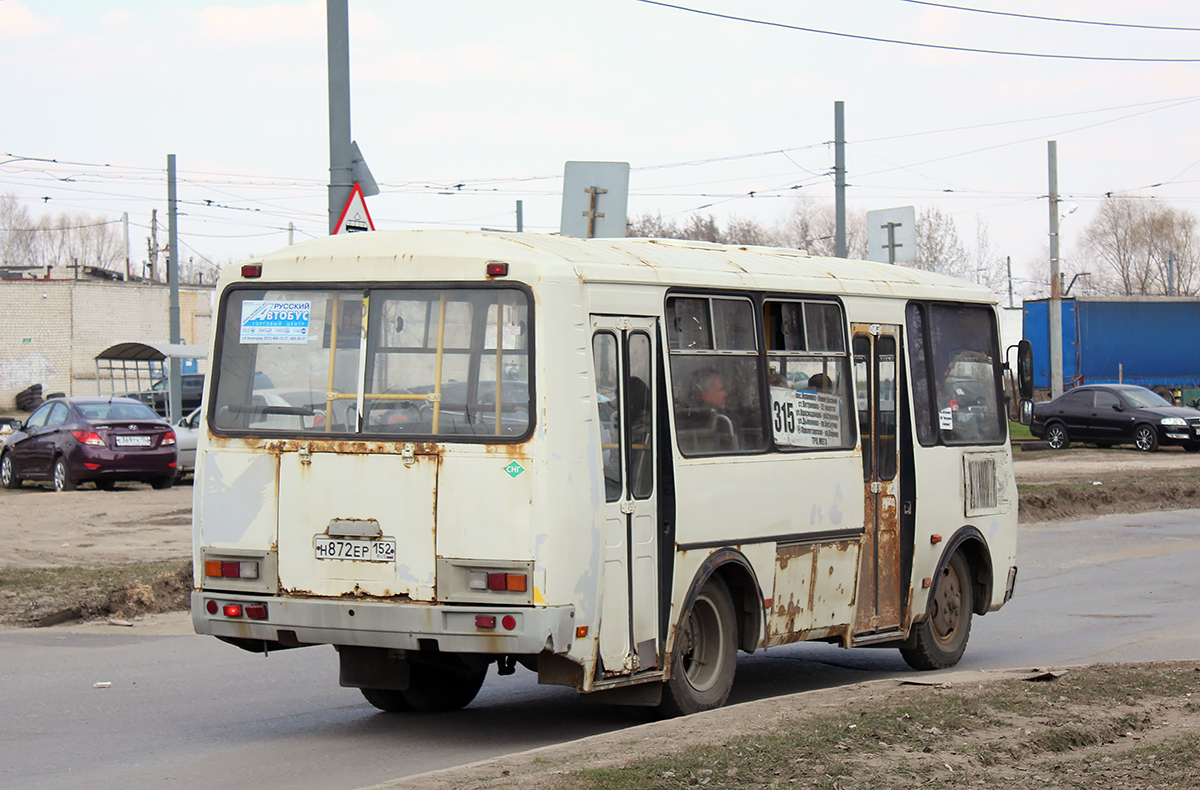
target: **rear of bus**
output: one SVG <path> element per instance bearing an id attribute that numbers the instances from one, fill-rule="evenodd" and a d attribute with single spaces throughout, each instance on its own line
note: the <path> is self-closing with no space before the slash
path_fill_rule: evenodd
<path id="1" fill-rule="evenodd" d="M 565 651 L 573 636 L 573 607 L 544 605 L 535 576 L 530 444 L 533 440 L 532 291 L 506 278 L 507 266 L 474 259 L 462 263 L 350 260 L 320 254 L 296 257 L 274 256 L 227 271 L 221 279 L 206 410 L 207 426 L 200 439 L 194 511 L 196 587 L 191 604 L 195 629 L 257 653 L 320 643 L 338 645 L 342 685 L 361 688 L 370 703 L 387 710 L 459 708 L 472 700 L 490 663 L 500 657 L 502 672 L 512 671 L 513 656 Z"/>

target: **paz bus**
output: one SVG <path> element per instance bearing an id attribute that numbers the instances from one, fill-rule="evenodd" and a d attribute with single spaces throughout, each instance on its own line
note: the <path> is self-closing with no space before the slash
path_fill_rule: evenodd
<path id="1" fill-rule="evenodd" d="M 224 270 L 219 281 L 194 495 L 194 628 L 240 648 L 261 653 L 320 644 L 335 646 L 340 683 L 386 711 L 457 710 L 473 701 L 492 663 L 505 676 L 521 665 L 547 684 L 570 685 L 596 702 L 657 707 L 666 716 L 722 706 L 734 680 L 738 654 L 811 639 L 855 647 L 895 647 L 914 669 L 948 668 L 963 656 L 973 617 L 996 611 L 1010 599 L 1016 579 L 1017 498 L 1008 433 L 1005 371 L 993 294 L 977 284 L 884 264 L 817 257 L 795 250 L 651 239 L 577 239 L 554 235 L 463 231 L 363 232 L 313 240 Z M 1030 364 L 1024 356 L 1015 374 L 1027 399 Z"/>

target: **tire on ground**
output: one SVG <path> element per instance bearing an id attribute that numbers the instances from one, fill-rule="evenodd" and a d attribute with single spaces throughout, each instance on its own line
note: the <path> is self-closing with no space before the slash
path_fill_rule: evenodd
<path id="1" fill-rule="evenodd" d="M 956 552 L 942 569 L 931 591 L 925 618 L 914 628 L 909 644 L 900 650 L 903 658 L 911 667 L 921 670 L 943 669 L 955 665 L 963 655 L 969 637 L 974 601 L 969 565 L 961 552 Z"/>
<path id="2" fill-rule="evenodd" d="M 725 703 L 733 683 L 737 657 L 737 621 L 730 593 L 724 582 L 716 575 L 707 580 L 678 627 L 670 677 L 664 684 L 662 701 L 657 710 L 664 716 L 686 715 L 720 707 Z"/>
<path id="3" fill-rule="evenodd" d="M 441 665 L 414 663 L 410 669 L 409 688 L 401 693 L 412 710 L 427 712 L 457 711 L 469 704 L 477 695 L 487 674 L 487 668 L 477 669 L 461 663 L 449 663 Z"/>
<path id="4" fill-rule="evenodd" d="M 77 483 L 66 464 L 65 458 L 61 457 L 56 458 L 53 474 L 53 485 L 56 492 L 72 491 L 76 489 Z"/>

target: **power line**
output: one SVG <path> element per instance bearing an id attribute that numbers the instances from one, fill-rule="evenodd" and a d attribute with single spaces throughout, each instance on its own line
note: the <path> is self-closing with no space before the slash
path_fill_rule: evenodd
<path id="1" fill-rule="evenodd" d="M 948 51 L 1048 59 L 1115 62 L 1156 63 L 1200 63 L 1200 58 L 1141 58 L 1129 57 L 1072 55 L 1056 53 L 1042 53 L 987 49 L 925 43 L 818 29 L 709 11 L 653 0 L 637 0 L 643 3 L 699 15 L 783 29 L 858 40 Z"/>
<path id="2" fill-rule="evenodd" d="M 1027 14 L 966 7 L 923 0 L 900 0 L 903 2 L 960 11 L 1043 21 L 1098 26 L 1166 31 L 1187 32 L 1200 32 L 1200 28 L 1188 27 L 1107 22 L 1043 16 Z"/>

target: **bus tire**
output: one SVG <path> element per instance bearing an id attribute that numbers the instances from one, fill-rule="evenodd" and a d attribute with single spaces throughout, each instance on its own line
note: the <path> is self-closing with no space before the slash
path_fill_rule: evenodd
<path id="1" fill-rule="evenodd" d="M 468 705 L 477 695 L 487 674 L 487 666 L 477 669 L 465 665 L 433 664 L 413 664 L 410 669 L 409 688 L 402 692 L 405 700 L 412 710 L 426 712 L 458 711 Z"/>
<path id="2" fill-rule="evenodd" d="M 961 553 L 956 552 L 942 569 L 930 595 L 926 616 L 915 628 L 909 645 L 900 649 L 903 658 L 913 669 L 924 670 L 942 669 L 955 665 L 963 655 L 969 637 L 973 608 L 973 588 L 968 564 Z"/>
<path id="3" fill-rule="evenodd" d="M 368 703 L 382 711 L 389 712 L 406 712 L 412 710 L 412 706 L 407 702 L 403 692 L 389 689 L 361 688 L 361 693 Z"/>
<path id="4" fill-rule="evenodd" d="M 671 677 L 665 682 L 659 712 L 666 716 L 686 715 L 720 707 L 725 703 L 733 683 L 737 656 L 737 623 L 729 589 L 719 577 L 713 576 L 705 583 L 680 625 L 676 639 Z"/>

